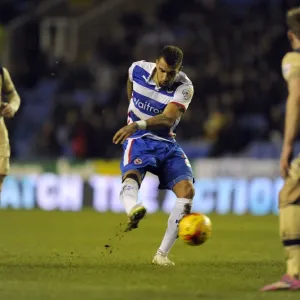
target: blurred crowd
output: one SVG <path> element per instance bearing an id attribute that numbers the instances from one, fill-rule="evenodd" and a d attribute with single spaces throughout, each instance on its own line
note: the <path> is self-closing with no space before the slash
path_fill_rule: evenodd
<path id="1" fill-rule="evenodd" d="M 295 5 L 297 1 L 287 1 L 191 0 L 187 1 L 164 0 L 157 6 L 155 14 L 152 18 L 145 18 L 146 12 L 132 10 L 123 14 L 119 21 L 119 25 L 108 29 L 106 35 L 100 35 L 96 45 L 87 56 L 76 63 L 70 65 L 61 61 L 52 61 L 51 65 L 45 61 L 39 61 L 39 68 L 32 80 L 25 80 L 24 75 L 16 78 L 21 90 L 32 88 L 43 78 L 57 81 L 58 87 L 52 100 L 54 105 L 40 128 L 35 128 L 36 134 L 31 145 L 33 156 L 50 157 L 64 156 L 80 158 L 92 158 L 99 157 L 110 158 L 120 156 L 120 147 L 113 145 L 111 141 L 114 134 L 120 127 L 126 125 L 128 102 L 126 95 L 127 72 L 132 62 L 143 59 L 154 61 L 158 52 L 166 44 L 176 44 L 184 50 L 184 70 L 193 82 L 195 89 L 195 95 L 188 111 L 184 114 L 177 133 L 177 140 L 184 144 L 193 143 L 196 147 L 200 144 L 210 145 L 206 154 L 212 157 L 232 153 L 240 153 L 253 141 L 280 141 L 282 135 L 286 88 L 281 75 L 281 59 L 290 48 L 286 36 L 285 13 L 288 8 Z M 44 56 L 36 55 L 31 59 Z"/>

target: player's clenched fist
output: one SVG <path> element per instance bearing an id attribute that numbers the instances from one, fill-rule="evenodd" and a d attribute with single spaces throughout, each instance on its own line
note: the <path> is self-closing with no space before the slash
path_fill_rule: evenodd
<path id="1" fill-rule="evenodd" d="M 4 117 L 8 118 L 12 118 L 14 116 L 15 112 L 11 105 L 8 103 L 2 103 L 1 108 L 1 115 Z"/>
<path id="2" fill-rule="evenodd" d="M 131 124 L 126 126 L 122 128 L 114 135 L 113 139 L 113 143 L 116 144 L 123 144 L 126 140 L 129 137 L 134 133 L 136 132 L 137 128 L 136 124 L 134 123 Z"/>

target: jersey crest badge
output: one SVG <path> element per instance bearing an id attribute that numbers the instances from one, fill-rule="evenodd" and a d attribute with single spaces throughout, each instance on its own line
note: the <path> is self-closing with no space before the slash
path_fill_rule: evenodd
<path id="1" fill-rule="evenodd" d="M 292 65 L 290 64 L 284 64 L 282 68 L 283 76 L 286 77 L 290 71 L 292 67 Z"/>
<path id="2" fill-rule="evenodd" d="M 137 158 L 134 160 L 134 164 L 138 165 L 142 164 L 142 159 L 138 158 Z"/>
<path id="3" fill-rule="evenodd" d="M 191 88 L 186 88 L 188 89 L 184 89 L 182 92 L 183 95 L 185 100 L 188 100 L 192 98 L 193 94 L 193 89 Z"/>

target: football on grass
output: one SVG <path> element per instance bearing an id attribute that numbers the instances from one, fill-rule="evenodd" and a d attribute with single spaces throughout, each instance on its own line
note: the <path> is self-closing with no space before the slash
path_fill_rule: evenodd
<path id="1" fill-rule="evenodd" d="M 178 234 L 180 239 L 184 241 L 186 244 L 194 246 L 201 245 L 207 241 L 211 237 L 212 231 L 212 224 L 210 220 L 206 215 L 199 213 L 190 213 L 182 218 L 179 223 L 179 230 Z"/>

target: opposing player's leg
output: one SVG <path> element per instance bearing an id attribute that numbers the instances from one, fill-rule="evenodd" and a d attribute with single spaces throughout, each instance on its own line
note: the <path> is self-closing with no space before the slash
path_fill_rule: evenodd
<path id="1" fill-rule="evenodd" d="M 129 138 L 123 145 L 124 154 L 120 165 L 122 173 L 122 187 L 120 195 L 120 199 L 124 206 L 128 217 L 128 223 L 126 231 L 130 231 L 138 227 L 139 222 L 143 219 L 146 213 L 146 208 L 142 204 L 138 203 L 138 191 L 149 166 L 156 168 L 156 161 L 154 149 L 151 145 L 154 141 L 140 138 L 135 140 Z"/>
<path id="2" fill-rule="evenodd" d="M 300 290 L 300 180 L 300 158 L 296 158 L 291 165 L 290 173 L 290 177 L 286 180 L 284 185 L 279 194 L 279 220 L 280 236 L 283 244 L 286 257 L 286 262 L 287 266 L 286 273 L 279 281 L 264 287 L 261 291 L 290 290 Z"/>
<path id="3" fill-rule="evenodd" d="M 188 160 L 179 146 L 177 146 L 173 151 L 172 155 L 166 160 L 163 166 L 163 170 L 160 176 L 160 188 L 165 188 L 173 190 L 177 198 L 176 202 L 170 214 L 168 221 L 168 226 L 162 241 L 152 262 L 155 264 L 165 266 L 174 266 L 175 264 L 168 259 L 168 255 L 178 236 L 178 224 L 184 215 L 190 213 L 192 205 L 192 201 L 194 196 L 193 177 L 192 170 Z"/>
<path id="4" fill-rule="evenodd" d="M 299 278 L 300 270 L 300 204 L 292 204 L 280 209 L 280 232 L 286 258 L 287 269 L 286 274 L 282 276 L 280 280 L 272 284 L 263 287 L 262 291 L 290 290 L 300 290 L 300 276 Z"/>
<path id="5" fill-rule="evenodd" d="M 0 156 L 0 203 L 1 201 L 1 196 L 2 188 L 4 180 L 8 173 L 10 168 L 9 157 L 10 156 Z"/>

